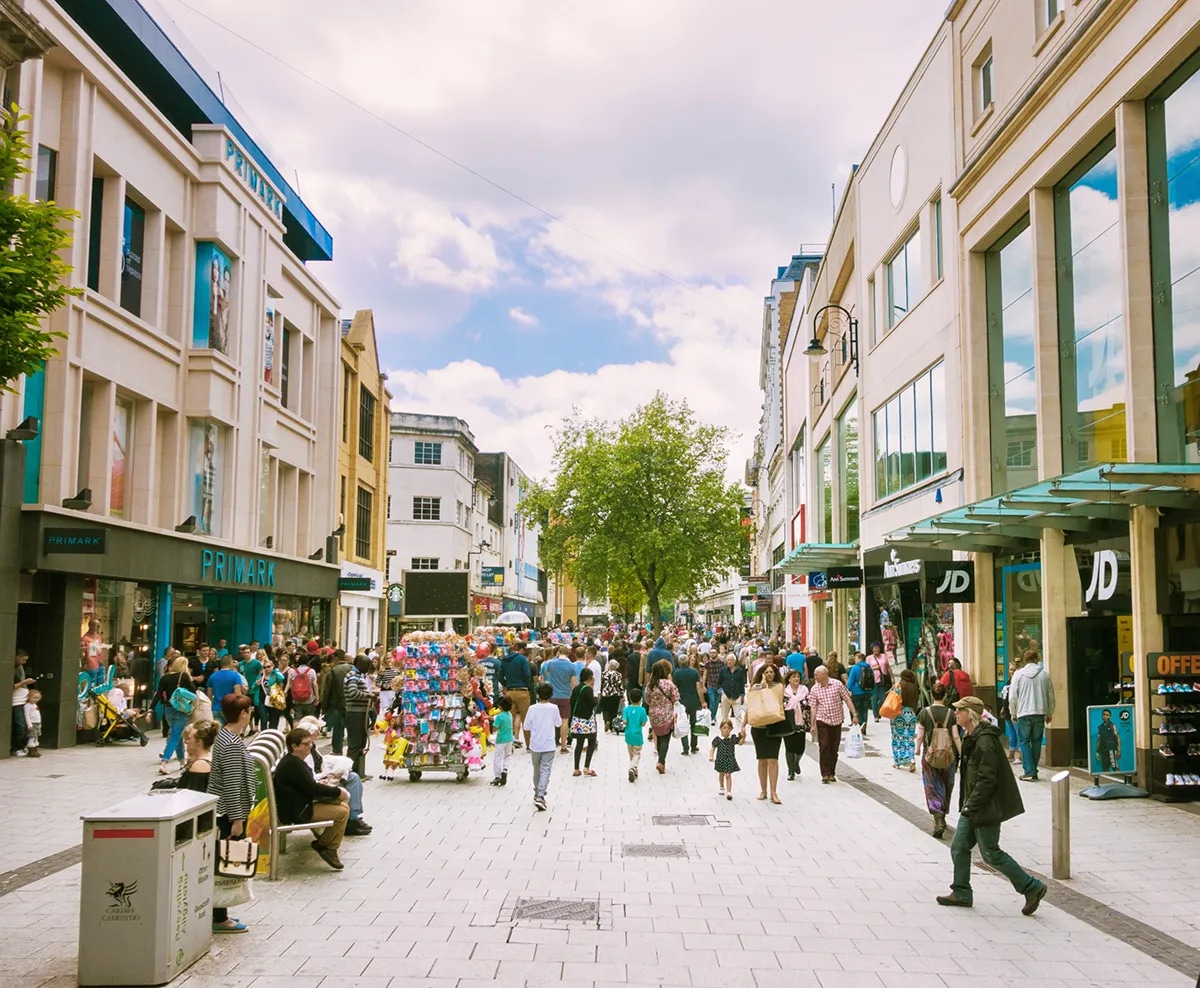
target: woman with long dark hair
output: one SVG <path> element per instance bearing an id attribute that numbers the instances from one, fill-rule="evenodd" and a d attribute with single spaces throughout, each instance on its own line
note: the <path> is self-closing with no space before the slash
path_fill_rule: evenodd
<path id="1" fill-rule="evenodd" d="M 675 722 L 675 705 L 680 701 L 680 694 L 672 679 L 672 668 L 669 660 L 663 659 L 652 665 L 649 682 L 645 692 L 644 702 L 656 743 L 657 759 L 656 769 L 661 774 L 665 774 L 665 764 Z"/>

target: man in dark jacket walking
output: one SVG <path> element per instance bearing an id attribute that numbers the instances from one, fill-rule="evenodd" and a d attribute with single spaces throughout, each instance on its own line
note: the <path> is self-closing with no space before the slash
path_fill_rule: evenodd
<path id="1" fill-rule="evenodd" d="M 978 843 L 983 860 L 1010 881 L 1016 891 L 1025 897 L 1023 915 L 1033 915 L 1047 890 L 1046 885 L 1030 875 L 1009 855 L 999 847 L 1001 824 L 1024 812 L 1023 803 L 1005 753 L 1004 735 L 998 728 L 982 720 L 985 707 L 980 697 L 964 697 L 954 704 L 958 726 L 965 732 L 960 763 L 960 815 L 951 849 L 954 874 L 951 895 L 936 897 L 939 905 L 969 907 L 974 903 L 970 880 L 971 850 Z"/>

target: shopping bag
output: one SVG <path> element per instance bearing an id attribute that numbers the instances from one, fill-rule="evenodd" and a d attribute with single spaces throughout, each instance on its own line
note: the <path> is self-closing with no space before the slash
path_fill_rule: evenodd
<path id="1" fill-rule="evenodd" d="M 254 900 L 252 884 L 254 879 L 243 879 L 221 876 L 214 876 L 212 905 L 216 908 L 230 908 L 246 904 Z"/>
<path id="2" fill-rule="evenodd" d="M 676 703 L 675 708 L 675 718 L 672 733 L 675 738 L 685 738 L 690 732 L 690 723 L 688 713 L 686 709 L 682 703 Z"/>
<path id="3" fill-rule="evenodd" d="M 211 699 L 205 694 L 201 693 L 196 693 L 193 703 L 193 708 L 189 718 L 189 723 L 198 723 L 204 721 L 209 721 L 213 719 Z"/>
<path id="4" fill-rule="evenodd" d="M 218 876 L 243 879 L 253 877 L 257 871 L 258 847 L 253 841 L 246 839 L 223 839 L 218 842 L 218 851 L 215 872 Z"/>
<path id="5" fill-rule="evenodd" d="M 880 706 L 879 714 L 882 718 L 893 719 L 899 716 L 902 712 L 903 708 L 901 696 L 898 688 L 892 688 L 887 694 Z"/>
<path id="6" fill-rule="evenodd" d="M 850 728 L 845 745 L 845 757 L 854 759 L 865 757 L 865 744 L 863 739 L 861 727 L 858 725 L 854 725 Z"/>
<path id="7" fill-rule="evenodd" d="M 693 730 L 696 735 L 705 736 L 709 734 L 711 726 L 711 716 L 708 708 L 702 708 L 697 712 L 695 725 Z"/>
<path id="8" fill-rule="evenodd" d="M 783 721 L 785 717 L 782 685 L 755 688 L 748 691 L 746 702 L 746 719 L 751 727 L 763 727 Z"/>

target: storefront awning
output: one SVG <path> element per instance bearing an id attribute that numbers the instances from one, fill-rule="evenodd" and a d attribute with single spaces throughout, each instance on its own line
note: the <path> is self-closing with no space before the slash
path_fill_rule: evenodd
<path id="1" fill-rule="evenodd" d="M 887 536 L 886 543 L 978 552 L 1020 552 L 1036 550 L 1044 529 L 1060 530 L 1068 542 L 1093 541 L 1124 534 L 1130 507 L 1140 505 L 1180 510 L 1200 510 L 1200 464 L 1156 464 L 1130 463 L 1103 465 L 1056 478 L 944 512 Z"/>
<path id="2" fill-rule="evenodd" d="M 860 548 L 858 543 L 802 543 L 780 562 L 771 568 L 775 571 L 787 574 L 803 574 L 840 567 L 860 565 Z"/>

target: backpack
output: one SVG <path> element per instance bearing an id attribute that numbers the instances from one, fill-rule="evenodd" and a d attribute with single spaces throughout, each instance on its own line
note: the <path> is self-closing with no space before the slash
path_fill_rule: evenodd
<path id="1" fill-rule="evenodd" d="M 930 767 L 937 769 L 947 769 L 953 764 L 955 757 L 954 747 L 949 728 L 952 712 L 948 711 L 946 720 L 940 725 L 935 722 L 930 743 L 926 745 L 925 760 Z"/>
<path id="2" fill-rule="evenodd" d="M 876 679 L 874 671 L 870 664 L 866 663 L 860 669 L 859 688 L 865 691 L 869 691 L 873 689 L 876 684 Z"/>
<path id="3" fill-rule="evenodd" d="M 196 694 L 179 685 L 172 693 L 169 699 L 170 706 L 179 712 L 190 715 L 193 711 L 196 700 Z"/>
<path id="4" fill-rule="evenodd" d="M 308 703 L 312 701 L 313 694 L 312 687 L 311 670 L 307 667 L 295 670 L 291 687 L 291 695 L 294 702 L 301 703 Z"/>

